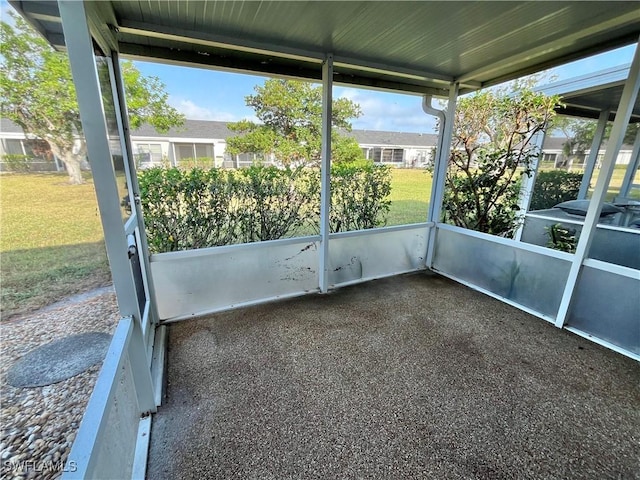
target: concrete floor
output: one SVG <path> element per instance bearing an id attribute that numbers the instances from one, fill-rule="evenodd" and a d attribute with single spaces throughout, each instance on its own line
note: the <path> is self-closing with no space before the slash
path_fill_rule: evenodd
<path id="1" fill-rule="evenodd" d="M 396 277 L 345 288 L 327 295 L 314 295 L 172 324 L 169 330 L 167 399 L 153 420 L 148 473 L 149 479 L 200 478 L 240 479 L 429 478 L 610 478 L 621 479 L 640 478 L 640 364 L 504 304 L 441 277 L 426 273 Z"/>

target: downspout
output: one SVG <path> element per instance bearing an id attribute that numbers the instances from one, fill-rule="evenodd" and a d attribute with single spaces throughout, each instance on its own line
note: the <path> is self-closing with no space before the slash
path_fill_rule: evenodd
<path id="1" fill-rule="evenodd" d="M 443 111 L 432 106 L 433 99 L 433 95 L 428 94 L 423 96 L 422 105 L 423 110 L 426 114 L 431 115 L 437 117 L 440 123 L 441 127 L 439 130 L 437 143 L 436 146 L 437 150 L 436 151 L 437 155 L 441 150 L 444 132 L 444 127 L 446 120 L 444 109 Z"/>
<path id="2" fill-rule="evenodd" d="M 427 268 L 432 268 L 435 249 L 437 225 L 441 218 L 442 204 L 444 194 L 446 175 L 453 131 L 453 123 L 459 87 L 457 83 L 451 84 L 449 94 L 448 107 L 447 111 L 441 110 L 432 106 L 433 96 L 428 94 L 424 95 L 422 105 L 424 112 L 437 117 L 440 122 L 440 126 L 438 136 L 436 155 L 434 161 L 433 179 L 427 218 L 427 222 L 432 222 L 434 226 L 430 229 L 425 264 Z"/>

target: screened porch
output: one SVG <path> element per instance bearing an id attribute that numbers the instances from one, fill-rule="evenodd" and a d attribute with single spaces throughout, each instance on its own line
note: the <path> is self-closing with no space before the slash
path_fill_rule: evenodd
<path id="1" fill-rule="evenodd" d="M 321 474 L 386 476 L 455 474 L 490 477 L 521 461 L 518 471 L 525 475 L 572 471 L 573 464 L 555 460 L 574 455 L 585 477 L 591 472 L 623 476 L 633 471 L 638 445 L 621 425 L 637 425 L 637 362 L 640 358 L 640 271 L 631 252 L 623 262 L 596 254 L 600 230 L 616 230 L 606 241 L 607 250 L 616 253 L 624 242 L 612 235 L 627 235 L 636 246 L 640 231 L 624 224 L 610 229 L 599 224 L 616 159 L 628 122 L 637 120 L 640 59 L 637 49 L 614 104 L 606 109 L 614 124 L 583 218 L 575 254 L 554 250 L 527 240 L 531 222 L 513 240 L 472 231 L 440 222 L 457 96 L 596 53 L 639 42 L 640 10 L 631 2 L 216 2 L 59 2 L 10 2 L 55 48 L 66 49 L 70 58 L 121 319 L 70 456 L 79 468 L 64 478 L 159 478 L 189 464 L 193 476 L 277 477 Z M 119 65 L 123 57 L 321 82 L 324 89 L 319 234 L 177 252 L 151 254 L 147 242 Z M 331 108 L 334 83 L 414 94 L 427 114 L 438 118 L 439 130 L 429 207 L 422 223 L 336 233 L 330 232 Z M 597 431 L 560 402 L 573 398 L 599 427 L 613 421 L 612 436 L 585 446 L 590 455 L 575 452 Z M 580 423 L 568 448 L 551 454 L 550 470 L 536 471 L 550 455 L 544 444 L 547 429 L 558 438 L 569 438 Z M 528 459 L 515 458 L 499 444 L 509 429 L 518 430 L 521 449 L 531 448 Z M 124 166 L 132 212 L 123 218 L 114 168 Z M 420 424 L 419 418 L 442 411 L 450 426 L 460 419 L 459 430 Z M 624 184 L 630 193 L 638 179 L 638 140 Z M 313 442 L 316 431 L 323 450 L 291 446 L 296 437 L 299 430 L 303 442 Z M 526 196 L 535 179 L 528 177 L 520 204 L 529 222 L 541 216 L 527 211 Z M 385 450 L 384 461 L 369 463 L 374 470 L 360 470 L 358 455 L 367 460 Z M 204 443 L 209 421 L 212 431 L 239 437 Z M 606 467 L 590 461 L 616 444 Z M 255 408 L 277 409 L 254 417 L 247 414 L 243 400 Z M 343 463 L 332 441 L 343 441 L 350 454 Z M 513 376 L 520 401 L 509 401 L 509 381 Z M 358 428 L 339 430 L 336 423 L 350 418 Z M 202 385 L 224 385 L 208 399 Z M 171 430 L 166 413 L 176 410 L 177 429 Z M 281 469 L 268 470 L 269 451 Z M 245 441 L 256 432 L 267 443 Z M 206 445 L 198 463 L 190 456 Z M 595 393 L 591 404 L 585 399 L 584 390 Z M 609 380 L 618 393 L 600 387 Z M 491 404 L 491 418 L 482 418 L 486 406 Z M 559 391 L 542 387 L 547 378 Z M 523 413 L 540 401 L 531 417 Z M 473 441 L 460 444 L 462 431 Z M 539 430 L 526 437 L 527 426 Z M 229 334 L 234 342 L 219 343 Z M 427 444 L 437 446 L 425 456 Z"/>

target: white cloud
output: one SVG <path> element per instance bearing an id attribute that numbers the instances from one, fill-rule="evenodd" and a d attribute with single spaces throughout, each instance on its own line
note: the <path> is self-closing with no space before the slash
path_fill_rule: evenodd
<path id="1" fill-rule="evenodd" d="M 187 119 L 196 120 L 211 120 L 229 122 L 239 121 L 242 117 L 233 113 L 223 111 L 213 110 L 203 106 L 198 105 L 192 101 L 187 99 L 175 99 L 171 98 L 169 103 L 180 112 L 184 114 Z M 252 117 L 250 120 L 254 120 Z"/>
<path id="2" fill-rule="evenodd" d="M 363 115 L 359 118 L 353 121 L 353 127 L 357 129 L 396 131 L 426 133 L 434 131 L 435 118 L 424 113 L 422 109 L 420 97 L 415 96 L 399 99 L 398 96 L 342 87 L 336 91 L 338 98 L 346 98 L 360 105 Z"/>

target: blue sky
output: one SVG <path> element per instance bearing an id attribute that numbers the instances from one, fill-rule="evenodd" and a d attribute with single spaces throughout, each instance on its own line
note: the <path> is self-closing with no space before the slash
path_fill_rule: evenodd
<path id="1" fill-rule="evenodd" d="M 134 62 L 143 74 L 160 78 L 166 86 L 171 104 L 191 119 L 235 121 L 245 118 L 254 119 L 253 110 L 245 106 L 244 97 L 254 92 L 254 86 L 263 84 L 265 77 L 145 62 Z M 360 105 L 364 115 L 353 122 L 354 128 L 363 129 L 430 133 L 434 131 L 434 118 L 423 113 L 420 96 L 402 95 L 370 90 L 349 88 L 337 86 L 334 90 L 334 97 L 347 97 Z M 601 54 L 548 70 L 546 79 L 553 77 L 557 81 L 616 66 L 630 63 L 634 52 L 634 45 Z"/>
<path id="2" fill-rule="evenodd" d="M 252 109 L 245 106 L 244 98 L 253 92 L 254 86 L 264 83 L 264 77 L 146 62 L 135 61 L 136 65 L 144 75 L 158 77 L 166 86 L 170 104 L 192 119 L 231 121 L 238 121 L 244 118 L 255 119 Z M 370 90 L 334 87 L 334 97 L 347 97 L 359 104 L 363 112 L 363 116 L 353 121 L 354 128 L 363 129 L 430 133 L 434 131 L 435 119 L 423 113 L 420 97 L 388 93 Z M 547 78 L 553 76 L 558 81 L 611 67 L 631 63 L 634 49 L 632 45 L 565 65 L 549 70 Z M 0 13 L 4 21 L 9 20 L 7 12 L 13 8 L 4 0 L 0 0 Z"/>

